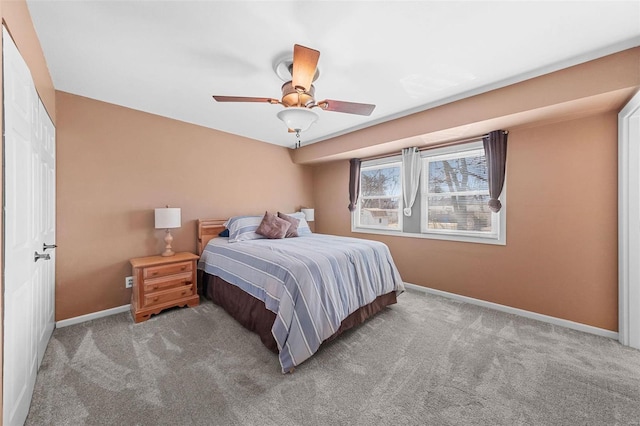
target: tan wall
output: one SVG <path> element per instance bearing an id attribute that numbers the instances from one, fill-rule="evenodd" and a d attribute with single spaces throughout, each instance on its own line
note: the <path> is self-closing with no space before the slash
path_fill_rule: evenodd
<path id="1" fill-rule="evenodd" d="M 224 218 L 238 214 L 262 214 L 266 210 L 292 211 L 312 202 L 312 172 L 309 166 L 293 165 L 288 149 L 165 118 L 57 91 L 57 228 L 56 319 L 60 320 L 127 304 L 130 300 L 130 290 L 124 287 L 124 276 L 131 275 L 130 258 L 158 254 L 163 250 L 164 231 L 154 229 L 153 209 L 167 205 L 182 208 L 182 228 L 173 230 L 175 250 L 196 252 L 196 218 Z"/>
<path id="2" fill-rule="evenodd" d="M 37 38 L 25 0 L 0 0 L 0 16 L 11 34 L 21 54 L 25 60 L 30 70 L 38 92 L 47 110 L 55 124 L 55 96 L 52 81 L 42 51 L 41 46 Z M 0 318 L 4 321 L 2 310 L 3 282 L 0 274 Z M 4 327 L 0 327 L 0 351 L 3 355 L 3 336 L 2 331 Z M 3 397 L 2 390 L 2 377 L 0 373 L 0 407 L 2 403 Z M 3 244 L 0 244 L 0 270 L 3 270 L 2 261 L 2 250 Z M 2 104 L 0 101 L 0 120 L 3 120 L 3 113 Z M 3 160 L 4 152 L 0 146 L 0 160 Z M 2 69 L 2 55 L 0 54 L 0 73 Z M 2 174 L 0 174 L 0 188 L 3 188 L 2 183 Z M 0 228 L 0 241 L 3 241 L 2 231 Z M 0 423 L 2 423 L 2 409 L 0 409 Z M 0 221 L 2 221 L 2 209 L 0 209 Z M 2 43 L 0 43 L 0 53 L 2 52 Z M 0 95 L 3 89 L 0 85 Z"/>
<path id="3" fill-rule="evenodd" d="M 349 161 L 343 160 L 313 167 L 317 232 L 381 240 L 388 244 L 404 280 L 411 283 L 574 321 L 610 330 L 617 329 L 617 113 L 611 112 L 575 120 L 545 125 L 509 129 L 507 171 L 507 246 L 451 242 L 414 238 L 390 237 L 350 232 L 350 217 L 348 208 Z"/>

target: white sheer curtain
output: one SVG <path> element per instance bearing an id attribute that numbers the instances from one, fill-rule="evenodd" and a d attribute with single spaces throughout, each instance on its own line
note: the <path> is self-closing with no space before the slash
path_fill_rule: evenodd
<path id="1" fill-rule="evenodd" d="M 415 146 L 410 148 L 404 148 L 402 151 L 402 162 L 403 166 L 402 179 L 403 196 L 404 206 L 404 216 L 412 216 L 412 207 L 415 201 L 418 189 L 421 169 L 421 160 L 419 150 Z"/>

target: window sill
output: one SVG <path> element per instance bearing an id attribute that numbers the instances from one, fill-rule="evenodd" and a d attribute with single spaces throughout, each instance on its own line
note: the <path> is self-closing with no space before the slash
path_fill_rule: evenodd
<path id="1" fill-rule="evenodd" d="M 355 233 L 373 234 L 382 235 L 401 237 L 417 238 L 438 240 L 471 243 L 487 244 L 492 245 L 506 245 L 506 239 L 504 233 L 499 238 L 491 237 L 469 236 L 428 233 L 412 233 L 399 231 L 370 228 L 358 228 L 352 226 L 351 231 Z"/>

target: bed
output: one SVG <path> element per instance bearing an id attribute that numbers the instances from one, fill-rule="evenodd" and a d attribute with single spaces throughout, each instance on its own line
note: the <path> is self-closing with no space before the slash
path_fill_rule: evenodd
<path id="1" fill-rule="evenodd" d="M 317 351 L 321 344 L 330 340 L 396 302 L 396 296 L 404 291 L 404 286 L 387 246 L 382 242 L 312 233 L 302 218 L 299 237 L 278 239 L 258 238 L 238 239 L 233 230 L 230 237 L 218 235 L 229 226 L 235 229 L 238 222 L 259 221 L 258 216 L 242 216 L 235 222 L 215 219 L 198 221 L 199 293 L 222 307 L 242 325 L 258 334 L 266 347 L 278 354 L 283 373 L 291 372 Z M 244 230 L 256 231 L 249 226 L 243 226 Z"/>

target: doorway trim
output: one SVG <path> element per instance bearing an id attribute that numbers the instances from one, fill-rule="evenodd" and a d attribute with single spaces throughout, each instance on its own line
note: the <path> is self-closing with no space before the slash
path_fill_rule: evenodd
<path id="1" fill-rule="evenodd" d="M 640 204 L 640 91 L 629 102 L 618 115 L 618 214 L 619 316 L 619 340 L 621 344 L 640 349 L 640 260 Z"/>

